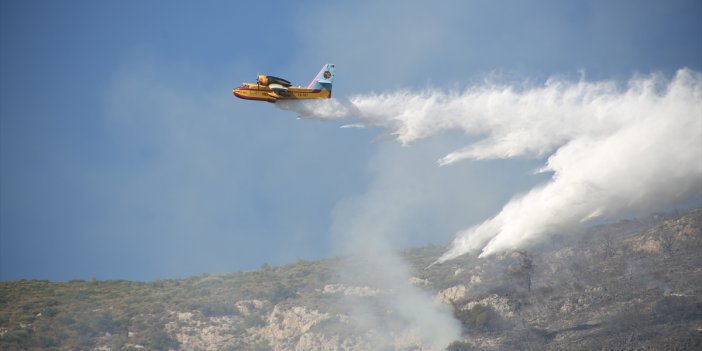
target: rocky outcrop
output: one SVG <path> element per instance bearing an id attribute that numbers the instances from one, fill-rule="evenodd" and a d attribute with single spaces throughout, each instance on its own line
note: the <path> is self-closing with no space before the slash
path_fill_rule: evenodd
<path id="1" fill-rule="evenodd" d="M 465 304 L 462 308 L 469 310 L 473 308 L 478 305 L 490 307 L 494 310 L 498 312 L 503 318 L 508 319 L 512 319 L 514 316 L 514 311 L 510 305 L 510 301 L 507 297 L 496 295 L 498 294 L 491 294 L 481 298 L 471 301 Z"/>
<path id="2" fill-rule="evenodd" d="M 468 288 L 464 285 L 460 285 L 454 286 L 440 291 L 435 295 L 434 300 L 440 303 L 451 305 L 463 299 L 467 296 L 468 292 Z"/>
<path id="3" fill-rule="evenodd" d="M 295 306 L 287 308 L 283 307 L 275 306 L 272 313 L 268 316 L 267 325 L 261 331 L 266 334 L 271 341 L 275 344 L 284 343 L 311 331 L 312 328 L 321 322 L 332 318 L 329 314 L 320 312 L 316 310 L 312 310 L 302 306 Z"/>

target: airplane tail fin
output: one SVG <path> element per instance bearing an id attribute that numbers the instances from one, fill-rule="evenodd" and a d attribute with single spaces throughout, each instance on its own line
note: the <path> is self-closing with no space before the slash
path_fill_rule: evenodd
<path id="1" fill-rule="evenodd" d="M 327 90 L 331 92 L 334 75 L 335 64 L 325 64 L 315 77 L 309 84 L 308 89 L 316 89 Z"/>

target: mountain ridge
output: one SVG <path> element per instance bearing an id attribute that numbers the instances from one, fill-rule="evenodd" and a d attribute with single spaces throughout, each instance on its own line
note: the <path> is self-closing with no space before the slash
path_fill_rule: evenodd
<path id="1" fill-rule="evenodd" d="M 446 350 L 665 350 L 694 350 L 702 346 L 702 208 L 583 228 L 523 250 L 478 259 L 476 255 L 466 255 L 442 264 L 431 265 L 445 249 L 434 245 L 402 251 L 402 258 L 409 264 L 411 276 L 407 284 L 423 291 L 458 320 L 462 328 L 461 338 L 446 346 Z M 263 266 L 259 270 L 144 282 L 122 280 L 53 282 L 28 280 L 0 282 L 0 349 L 9 350 L 430 350 L 410 326 L 401 325 L 382 330 L 363 325 L 351 311 L 360 303 L 383 311 L 391 321 L 393 311 L 384 309 L 381 297 L 392 297 L 395 293 L 339 272 L 343 267 L 354 264 L 354 256 L 299 262 L 279 267 Z"/>

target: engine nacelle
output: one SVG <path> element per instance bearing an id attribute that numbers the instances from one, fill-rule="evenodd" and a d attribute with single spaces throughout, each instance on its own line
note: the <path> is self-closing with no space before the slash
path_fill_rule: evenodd
<path id="1" fill-rule="evenodd" d="M 288 81 L 284 79 L 278 77 L 262 75 L 259 75 L 257 81 L 258 84 L 262 85 L 267 86 L 271 84 L 279 84 L 285 87 L 289 87 L 293 85 Z"/>

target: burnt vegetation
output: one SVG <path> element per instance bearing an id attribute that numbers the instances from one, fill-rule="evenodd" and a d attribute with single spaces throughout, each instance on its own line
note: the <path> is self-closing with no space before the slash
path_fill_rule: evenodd
<path id="1" fill-rule="evenodd" d="M 696 350 L 702 348 L 702 231 L 702 210 L 696 209 L 685 213 L 657 214 L 644 218 L 588 228 L 572 236 L 565 236 L 526 251 L 508 253 L 481 261 L 466 256 L 453 266 L 474 267 L 460 272 L 464 282 L 474 280 L 477 272 L 480 276 L 480 284 L 472 284 L 463 300 L 453 302 L 454 313 L 464 326 L 465 340 L 452 344 L 451 350 L 503 350 Z M 485 296 L 492 296 L 490 306 L 500 307 L 501 312 L 496 316 L 474 306 L 486 300 Z M 505 267 L 502 276 L 496 267 Z"/>
<path id="2" fill-rule="evenodd" d="M 508 252 L 481 260 L 470 254 L 443 264 L 431 265 L 444 251 L 444 247 L 430 246 L 404 251 L 402 256 L 410 264 L 415 285 L 439 297 L 452 308 L 454 317 L 462 324 L 462 338 L 447 346 L 450 350 L 702 350 L 702 208 L 680 213 L 662 214 L 583 229 L 578 233 L 565 233 L 525 251 Z M 274 347 L 264 334 L 252 336 L 252 331 L 262 332 L 289 306 L 303 306 L 308 310 L 336 316 L 345 313 L 343 303 L 332 294 L 325 293 L 325 286 L 348 284 L 336 269 L 347 257 L 313 262 L 301 261 L 282 267 L 263 266 L 255 271 L 150 282 L 111 281 L 72 281 L 66 282 L 26 281 L 0 282 L 0 350 L 163 350 L 220 349 L 270 350 Z M 224 319 L 230 321 L 230 328 L 218 344 L 194 347 L 187 339 L 200 332 L 191 327 L 205 328 L 220 325 Z M 313 326 L 314 333 L 355 336 L 344 319 L 329 318 Z"/>

